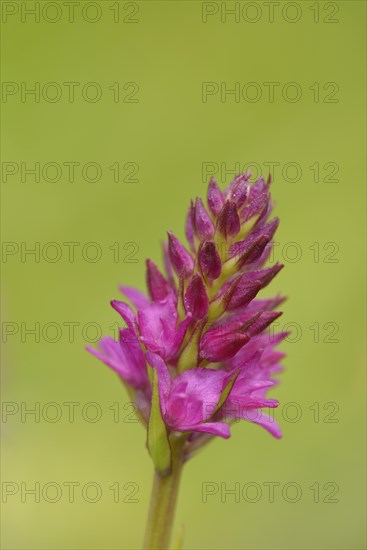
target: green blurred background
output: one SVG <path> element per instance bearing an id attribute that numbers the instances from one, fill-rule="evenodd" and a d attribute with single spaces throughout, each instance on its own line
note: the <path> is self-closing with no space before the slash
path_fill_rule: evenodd
<path id="1" fill-rule="evenodd" d="M 95 323 L 104 334 L 112 334 L 118 318 L 108 301 L 119 296 L 118 284 L 144 286 L 145 257 L 160 262 L 160 241 L 168 228 L 183 238 L 184 217 L 190 198 L 206 193 L 206 183 L 212 173 L 223 185 L 231 180 L 231 171 L 251 163 L 267 175 L 270 163 L 275 162 L 273 194 L 281 221 L 275 257 L 287 266 L 270 287 L 273 294 L 279 291 L 289 296 L 279 328 L 291 323 L 292 337 L 282 347 L 288 353 L 281 384 L 273 393 L 282 403 L 276 414 L 285 435 L 279 442 L 255 425 L 239 423 L 228 441 L 217 440 L 185 467 L 175 531 L 184 523 L 186 549 L 304 549 L 365 548 L 364 289 L 365 104 L 365 2 L 277 2 L 271 19 L 267 2 L 202 3 L 197 1 L 82 2 L 75 5 L 74 23 L 64 2 L 39 2 L 40 17 L 25 14 L 35 2 L 2 2 L 3 128 L 2 169 L 3 376 L 2 541 L 3 549 L 138 549 L 142 541 L 153 471 L 145 446 L 145 433 L 130 414 L 128 398 L 115 375 L 83 350 L 86 343 L 96 336 Z M 23 170 L 39 162 L 41 173 L 38 182 Z M 225 95 L 220 83 L 233 90 L 237 81 L 243 96 Z M 210 482 L 215 493 L 202 502 L 203 483 Z M 40 258 L 24 254 L 24 247 L 40 246 Z M 40 97 L 20 93 L 39 82 Z M 40 502 L 25 491 L 40 483 Z M 75 422 L 70 422 L 66 403 L 75 402 Z M 25 408 L 40 407 L 40 418 L 25 414 Z M 73 103 L 64 82 L 76 82 Z M 69 482 L 76 482 L 74 503 L 69 503 Z M 268 498 L 268 482 L 276 483 L 274 501 Z M 76 162 L 74 182 L 68 177 L 69 162 Z M 269 102 L 269 82 L 276 82 L 274 100 Z M 96 242 L 102 258 L 92 262 L 96 250 L 87 243 Z M 97 409 L 85 404 L 97 402 L 101 419 L 91 422 Z M 212 92 L 203 102 L 202 90 L 209 81 Z M 25 333 L 39 322 L 39 337 Z M 73 263 L 66 248 L 77 242 Z M 239 497 L 224 494 L 238 483 Z M 103 493 L 97 503 L 85 501 L 94 499 L 96 486 Z M 103 92 L 99 101 L 92 102 L 95 90 Z M 292 102 L 296 90 L 303 97 Z M 68 338 L 73 322 L 75 338 Z M 260 91 L 259 101 L 249 101 Z"/>

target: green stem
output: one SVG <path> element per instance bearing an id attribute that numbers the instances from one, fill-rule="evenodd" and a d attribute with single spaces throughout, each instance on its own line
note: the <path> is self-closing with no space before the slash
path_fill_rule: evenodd
<path id="1" fill-rule="evenodd" d="M 184 462 L 183 441 L 176 441 L 172 445 L 172 464 L 170 472 L 164 476 L 155 470 L 148 518 L 144 543 L 143 550 L 167 550 L 169 546 L 174 518 L 180 479 Z"/>

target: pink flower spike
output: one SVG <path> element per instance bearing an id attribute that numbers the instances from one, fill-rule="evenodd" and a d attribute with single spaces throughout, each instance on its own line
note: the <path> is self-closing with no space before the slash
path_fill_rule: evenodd
<path id="1" fill-rule="evenodd" d="M 287 332 L 274 333 L 281 312 L 277 311 L 284 298 L 278 295 L 270 297 L 261 293 L 284 266 L 270 261 L 279 219 L 270 217 L 273 205 L 270 193 L 270 179 L 261 178 L 250 184 L 250 173 L 238 174 L 223 192 L 213 177 L 208 184 L 207 207 L 199 197 L 189 205 L 185 226 L 186 242 L 181 242 L 172 232 L 168 232 L 168 242 L 163 245 L 164 268 L 162 272 L 151 259 L 146 262 L 146 292 L 127 286 L 120 287 L 127 301 L 112 300 L 111 304 L 121 317 L 118 342 L 105 336 L 95 348 L 87 347 L 90 352 L 118 374 L 138 408 L 139 418 L 147 427 L 147 448 L 159 476 L 170 476 L 177 459 L 186 461 L 211 438 L 218 436 L 224 439 L 230 437 L 229 423 L 238 418 L 260 425 L 276 438 L 281 436 L 280 427 L 264 411 L 278 406 L 275 391 L 279 374 L 283 369 L 284 353 L 276 347 L 288 336 Z M 269 390 L 275 392 L 269 397 Z"/>

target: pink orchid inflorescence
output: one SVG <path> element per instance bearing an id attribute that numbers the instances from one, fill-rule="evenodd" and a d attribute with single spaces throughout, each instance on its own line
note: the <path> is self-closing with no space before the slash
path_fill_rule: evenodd
<path id="1" fill-rule="evenodd" d="M 283 266 L 278 264 L 264 268 L 270 256 L 273 237 L 279 222 L 277 218 L 267 220 L 273 208 L 269 192 L 270 179 L 261 178 L 250 184 L 250 173 L 236 177 L 225 191 L 221 191 L 213 177 L 209 183 L 206 208 L 200 198 L 190 204 L 185 229 L 189 250 L 172 233 L 168 232 L 168 244 L 163 245 L 165 276 L 151 260 L 147 260 L 147 278 L 148 296 L 136 289 L 124 286 L 120 289 L 133 307 L 122 301 L 110 302 L 127 325 L 119 330 L 119 341 L 107 336 L 101 339 L 98 350 L 88 347 L 89 351 L 114 370 L 122 379 L 138 408 L 141 421 L 148 426 L 148 447 L 158 469 L 167 466 L 164 441 L 173 436 L 185 438 L 185 452 L 188 457 L 214 436 L 230 437 L 230 424 L 241 418 L 259 424 L 277 438 L 281 437 L 279 425 L 263 409 L 278 407 L 278 401 L 266 397 L 267 390 L 276 384 L 273 375 L 281 370 L 280 361 L 285 355 L 274 349 L 286 335 L 269 330 L 271 323 L 282 314 L 273 310 L 284 300 L 280 296 L 270 299 L 257 299 L 258 292 L 266 287 Z"/>

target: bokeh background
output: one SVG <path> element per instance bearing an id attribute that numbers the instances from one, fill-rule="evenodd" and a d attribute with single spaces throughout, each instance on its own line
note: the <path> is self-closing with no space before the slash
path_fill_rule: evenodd
<path id="1" fill-rule="evenodd" d="M 113 335 L 118 319 L 108 300 L 119 297 L 118 284 L 144 286 L 145 257 L 160 263 L 160 242 L 169 228 L 183 238 L 184 217 L 190 198 L 204 194 L 211 174 L 223 185 L 251 163 L 254 173 L 273 171 L 276 213 L 281 219 L 275 258 L 286 266 L 270 287 L 273 294 L 279 291 L 289 296 L 278 328 L 290 328 L 293 334 L 282 346 L 287 353 L 281 385 L 273 392 L 281 404 L 276 414 L 285 435 L 279 442 L 257 426 L 244 422 L 234 426 L 232 439 L 215 441 L 185 467 L 175 531 L 184 523 L 186 549 L 350 549 L 365 548 L 364 294 L 365 86 L 365 2 L 359 1 L 274 3 L 173 1 L 111 2 L 78 2 L 73 16 L 63 2 L 2 2 L 2 106 L 3 133 L 2 154 L 3 321 L 2 424 L 2 547 L 8 549 L 132 549 L 141 545 L 151 487 L 152 465 L 145 447 L 145 434 L 132 413 L 126 393 L 114 374 L 83 350 L 100 332 Z M 203 499 L 204 483 L 211 483 L 212 494 Z M 40 177 L 26 172 L 39 162 Z M 39 484 L 40 498 L 27 492 Z M 275 484 L 274 499 L 269 499 L 269 483 Z M 241 96 L 224 94 L 237 86 Z M 269 95 L 270 83 L 274 83 L 274 99 Z M 68 176 L 74 162 L 75 178 Z M 68 498 L 74 482 L 75 497 Z M 235 487 L 237 496 L 225 492 Z M 73 423 L 68 412 L 74 407 Z"/>

